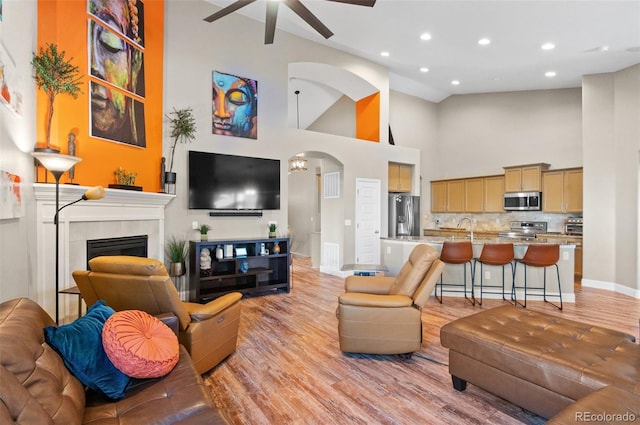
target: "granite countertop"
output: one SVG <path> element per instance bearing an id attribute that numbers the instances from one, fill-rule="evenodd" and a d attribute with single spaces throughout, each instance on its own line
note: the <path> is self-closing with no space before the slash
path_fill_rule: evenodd
<path id="1" fill-rule="evenodd" d="M 499 237 L 492 238 L 480 237 L 474 237 L 473 245 L 481 245 L 485 243 L 512 243 L 516 245 L 545 244 L 575 245 L 577 243 L 560 238 L 546 238 L 524 239 L 519 239 Z M 469 241 L 471 237 L 453 236 L 410 236 L 412 237 L 380 238 L 384 240 L 402 242 L 419 242 L 436 244 L 440 244 L 446 241 Z"/>

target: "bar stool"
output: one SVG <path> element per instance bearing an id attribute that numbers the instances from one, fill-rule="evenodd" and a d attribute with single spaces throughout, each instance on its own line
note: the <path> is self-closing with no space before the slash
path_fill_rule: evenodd
<path id="1" fill-rule="evenodd" d="M 474 266 L 474 270 L 477 269 L 477 263 L 480 262 L 480 297 L 478 303 L 482 306 L 483 293 L 492 294 L 501 294 L 503 299 L 506 300 L 505 295 L 505 278 L 504 274 L 506 265 L 509 264 L 511 266 L 512 286 L 514 281 L 514 274 L 515 270 L 513 262 L 514 258 L 514 247 L 512 243 L 488 243 L 483 245 L 480 257 L 475 260 Z M 502 285 L 483 285 L 483 265 L 498 266 L 502 266 Z M 501 288 L 501 292 L 492 292 L 483 290 L 486 288 Z M 472 288 L 472 296 L 475 302 L 475 284 Z M 475 277 L 473 281 L 475 282 Z"/>
<path id="2" fill-rule="evenodd" d="M 462 284 L 447 284 L 447 286 L 458 287 L 462 287 L 464 290 L 448 290 L 445 292 L 463 292 L 465 299 L 469 300 L 472 304 L 475 304 L 474 299 L 467 296 L 467 272 L 466 265 L 469 264 L 469 266 L 471 277 L 471 288 L 473 288 L 474 271 L 472 259 L 473 259 L 473 249 L 470 241 L 454 242 L 445 241 L 443 244 L 440 256 L 440 260 L 447 264 L 463 264 L 464 276 L 464 280 Z M 436 284 L 435 293 L 436 298 L 442 304 L 443 284 L 443 272 L 440 276 L 439 282 Z M 440 297 L 438 297 L 438 287 L 440 290 Z"/>
<path id="3" fill-rule="evenodd" d="M 563 310 L 561 286 L 559 268 L 557 263 L 559 259 L 559 245 L 555 244 L 530 244 L 523 258 L 516 260 L 515 269 L 518 263 L 524 264 L 524 287 L 517 287 L 524 289 L 524 303 L 518 303 L 516 299 L 516 288 L 515 281 L 512 290 L 512 298 L 516 304 L 519 304 L 526 309 L 527 287 L 527 266 L 534 267 L 541 267 L 544 269 L 543 292 L 543 299 L 561 310 Z M 547 300 L 546 295 L 546 289 L 547 285 L 546 278 L 546 268 L 552 266 L 556 266 L 560 305 L 555 304 Z M 515 271 L 514 276 L 515 279 Z"/>

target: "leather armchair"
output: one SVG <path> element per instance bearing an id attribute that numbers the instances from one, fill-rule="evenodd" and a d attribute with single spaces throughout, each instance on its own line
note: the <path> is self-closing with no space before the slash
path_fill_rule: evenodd
<path id="1" fill-rule="evenodd" d="M 337 312 L 340 348 L 343 352 L 378 354 L 410 354 L 420 349 L 422 341 L 422 325 L 421 316 L 422 308 L 432 292 L 444 268 L 444 263 L 439 260 L 439 253 L 433 248 L 423 244 L 416 246 L 396 277 L 380 277 L 348 276 L 345 282 L 345 292 L 339 296 L 339 304 Z"/>
<path id="2" fill-rule="evenodd" d="M 179 324 L 178 341 L 187 348 L 198 372 L 202 374 L 213 368 L 236 349 L 241 307 L 240 306 L 241 293 L 230 293 L 204 304 L 186 302 L 182 301 L 163 263 L 155 259 L 126 256 L 104 256 L 94 258 L 89 261 L 90 271 L 74 271 L 73 276 L 87 305 L 92 305 L 99 300 L 103 300 L 116 311 L 125 310 L 141 310 L 153 315 L 172 313 L 177 316 Z"/>

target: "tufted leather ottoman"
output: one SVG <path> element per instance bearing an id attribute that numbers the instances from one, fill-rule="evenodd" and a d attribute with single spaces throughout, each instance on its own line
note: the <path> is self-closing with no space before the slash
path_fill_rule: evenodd
<path id="1" fill-rule="evenodd" d="M 588 422 L 602 424 L 613 424 L 636 423 L 640 423 L 640 394 L 636 394 L 611 386 L 607 386 L 596 391 L 579 400 L 566 408 L 547 422 L 547 425 L 569 425 L 584 422 Z"/>
<path id="2" fill-rule="evenodd" d="M 442 327 L 440 336 L 442 345 L 449 348 L 449 369 L 455 388 L 461 391 L 465 389 L 467 381 L 546 418 L 550 418 L 572 403 L 602 387 L 610 385 L 632 392 L 640 393 L 640 346 L 634 343 L 635 338 L 627 334 L 513 306 L 503 306 L 481 312 L 452 322 Z"/>

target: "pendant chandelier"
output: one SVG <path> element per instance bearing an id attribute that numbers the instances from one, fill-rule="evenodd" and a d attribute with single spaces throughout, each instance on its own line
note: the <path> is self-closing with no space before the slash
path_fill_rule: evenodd
<path id="1" fill-rule="evenodd" d="M 295 156 L 289 160 L 289 170 L 290 172 L 301 171 L 306 171 L 307 169 L 307 160 L 304 158 L 300 156 Z"/>

